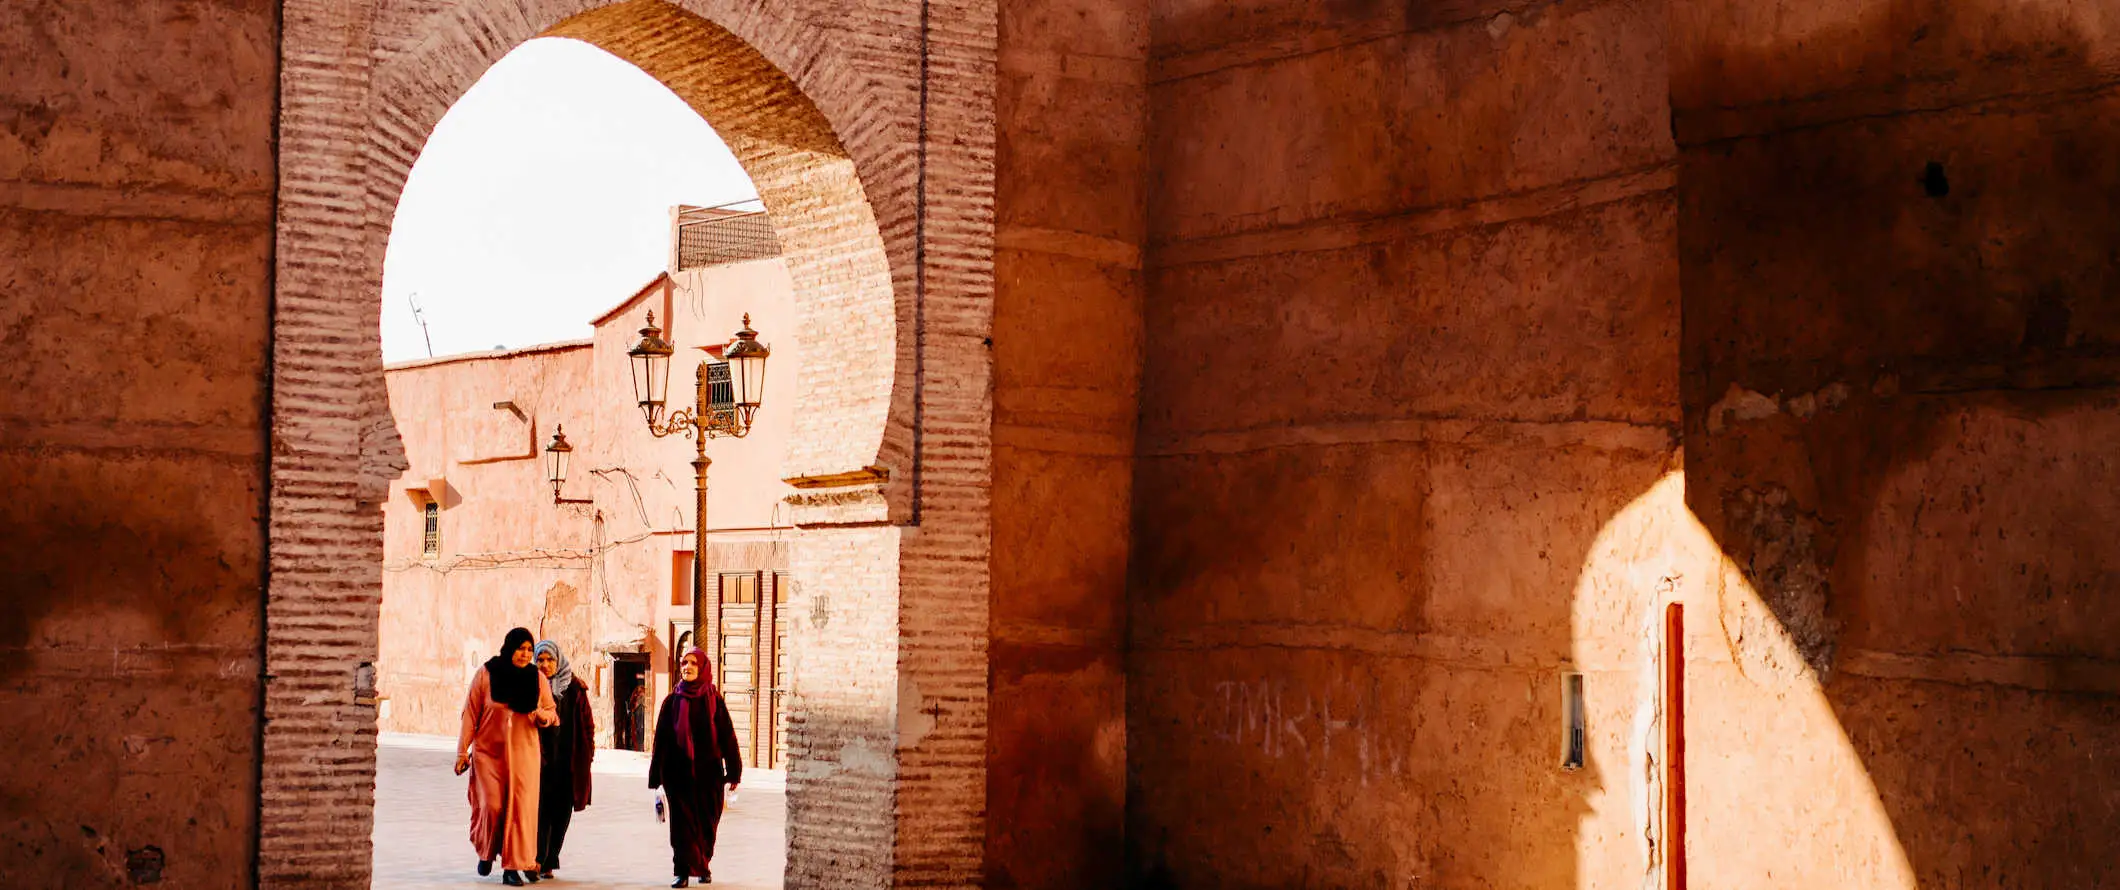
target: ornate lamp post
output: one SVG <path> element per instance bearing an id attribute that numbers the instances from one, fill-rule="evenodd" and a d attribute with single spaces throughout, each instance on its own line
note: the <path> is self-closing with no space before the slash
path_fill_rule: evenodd
<path id="1" fill-rule="evenodd" d="M 563 425 L 556 425 L 553 438 L 546 448 L 547 460 L 547 476 L 553 490 L 554 504 L 586 504 L 593 503 L 593 499 L 569 499 L 561 496 L 562 491 L 573 448 L 567 441 L 563 433 Z"/>
<path id="2" fill-rule="evenodd" d="M 749 314 L 743 315 L 743 325 L 724 349 L 722 361 L 702 361 L 695 370 L 695 405 L 664 414 L 670 361 L 674 349 L 656 325 L 650 311 L 639 343 L 629 351 L 637 401 L 652 434 L 658 438 L 678 434 L 695 440 L 695 549 L 692 585 L 693 622 L 702 648 L 711 651 L 718 630 L 718 608 L 709 611 L 705 589 L 705 557 L 707 550 L 708 438 L 747 436 L 763 396 L 765 366 L 771 350 L 750 326 Z"/>

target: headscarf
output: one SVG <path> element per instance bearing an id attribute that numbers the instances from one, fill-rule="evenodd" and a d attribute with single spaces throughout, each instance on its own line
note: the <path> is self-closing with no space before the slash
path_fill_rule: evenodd
<path id="1" fill-rule="evenodd" d="M 672 696 L 676 705 L 675 724 L 676 734 L 682 738 L 688 759 L 697 759 L 689 714 L 689 708 L 695 705 L 707 709 L 710 717 L 713 700 L 710 694 L 716 690 L 711 678 L 711 664 L 703 650 L 695 646 L 687 650 L 680 658 L 680 667 L 685 658 L 695 658 L 699 666 L 699 678 L 692 681 L 680 679 L 673 689 Z"/>
<path id="2" fill-rule="evenodd" d="M 533 663 L 519 668 L 512 663 L 512 653 L 522 645 L 533 642 L 533 637 L 527 629 L 518 626 L 508 632 L 498 654 L 485 662 L 485 669 L 489 672 L 492 697 L 518 713 L 529 714 L 537 709 L 539 701 L 537 682 L 540 676 Z"/>
<path id="3" fill-rule="evenodd" d="M 548 653 L 553 657 L 557 665 L 556 671 L 549 679 L 552 694 L 556 701 L 571 687 L 573 680 L 570 663 L 553 640 L 548 639 L 537 643 L 533 655 Z"/>
<path id="4" fill-rule="evenodd" d="M 715 688 L 711 678 L 711 665 L 702 649 L 695 646 L 686 650 L 680 658 L 680 666 L 684 658 L 696 658 L 700 667 L 700 675 L 696 682 L 680 679 L 672 691 L 679 696 L 696 700 L 700 699 Z"/>

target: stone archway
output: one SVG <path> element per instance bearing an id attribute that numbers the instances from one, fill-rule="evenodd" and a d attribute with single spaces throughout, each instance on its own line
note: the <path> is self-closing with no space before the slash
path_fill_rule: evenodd
<path id="1" fill-rule="evenodd" d="M 782 235 L 808 345 L 797 425 L 784 473 L 796 487 L 797 637 L 807 654 L 795 667 L 789 791 L 789 886 L 976 885 L 984 841 L 990 358 L 984 345 L 992 309 L 994 4 L 989 0 L 846 11 L 821 1 L 762 9 L 730 0 L 485 0 L 442 6 L 419 0 L 289 1 L 283 15 L 265 711 L 258 868 L 260 886 L 367 886 L 376 715 L 353 691 L 358 669 L 376 658 L 382 496 L 401 459 L 382 384 L 379 330 L 381 260 L 398 194 L 427 135 L 449 106 L 502 54 L 534 36 L 570 37 L 592 43 L 658 77 L 713 125 L 751 174 Z"/>

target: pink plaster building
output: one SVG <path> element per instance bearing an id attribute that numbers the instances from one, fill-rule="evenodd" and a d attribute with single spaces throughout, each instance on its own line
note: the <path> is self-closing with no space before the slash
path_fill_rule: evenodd
<path id="1" fill-rule="evenodd" d="M 387 498 L 380 660 L 377 667 L 381 727 L 387 731 L 453 734 L 467 680 L 509 627 L 520 625 L 560 642 L 594 695 L 599 745 L 643 749 L 656 703 L 670 687 L 674 657 L 693 642 L 691 586 L 696 498 L 690 441 L 652 436 L 636 405 L 628 355 L 650 311 L 678 351 L 671 363 L 672 409 L 689 402 L 691 374 L 700 360 L 712 361 L 746 315 L 772 349 L 766 396 L 749 437 L 710 441 L 708 588 L 723 599 L 721 645 L 710 646 L 751 764 L 776 767 L 785 755 L 786 620 L 776 607 L 788 597 L 786 486 L 778 469 L 795 407 L 792 382 L 800 360 L 789 278 L 765 215 L 680 207 L 674 212 L 670 269 L 594 318 L 589 339 L 402 363 L 386 369 L 389 398 L 410 465 Z M 550 483 L 547 447 L 561 430 L 574 450 L 559 492 Z"/>

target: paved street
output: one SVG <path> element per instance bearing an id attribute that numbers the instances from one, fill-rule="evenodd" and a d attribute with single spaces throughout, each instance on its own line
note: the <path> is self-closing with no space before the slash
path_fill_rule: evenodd
<path id="1" fill-rule="evenodd" d="M 499 885 L 500 871 L 484 879 L 477 877 L 468 837 L 469 812 L 465 778 L 451 775 L 453 739 L 385 734 L 379 749 L 373 886 L 379 890 L 427 890 Z M 645 782 L 646 756 L 632 752 L 599 750 L 595 765 L 594 804 L 574 817 L 555 881 L 536 885 L 560 888 L 666 888 L 672 880 L 666 825 L 657 821 Z M 716 888 L 781 888 L 785 859 L 784 826 L 785 802 L 780 774 L 748 770 L 737 803 L 724 815 L 714 866 Z"/>

